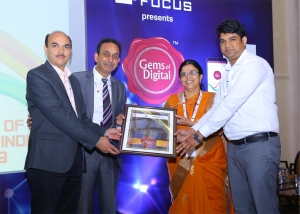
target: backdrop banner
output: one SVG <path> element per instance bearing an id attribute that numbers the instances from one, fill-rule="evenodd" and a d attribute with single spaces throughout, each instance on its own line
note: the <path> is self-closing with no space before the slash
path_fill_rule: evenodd
<path id="1" fill-rule="evenodd" d="M 207 78 L 207 63 L 212 63 L 212 59 L 222 59 L 216 61 L 223 62 L 216 30 L 217 26 L 225 19 L 232 18 L 237 19 L 245 25 L 248 43 L 256 45 L 256 54 L 266 59 L 273 66 L 272 33 L 272 7 L 271 0 L 261 1 L 237 0 L 118 0 L 103 1 L 86 0 L 88 69 L 92 68 L 95 64 L 93 55 L 100 40 L 107 37 L 119 40 L 122 46 L 120 66 L 112 74 L 125 84 L 127 88 L 127 103 L 131 104 L 136 103 L 141 106 L 156 106 L 161 107 L 170 95 L 183 90 L 179 80 L 178 69 L 180 63 L 186 59 L 194 59 L 200 63 L 204 72 L 203 82 L 206 90 L 215 91 L 218 85 L 208 85 Z M 171 202 L 168 186 L 169 182 L 165 158 L 147 157 L 135 155 L 123 155 L 123 168 L 120 179 L 117 198 L 118 213 L 167 213 Z M 222 71 L 210 72 L 212 79 L 220 80 Z M 97 202 L 95 207 L 97 211 Z"/>
<path id="2" fill-rule="evenodd" d="M 86 0 L 86 47 L 88 63 L 86 69 L 90 69 L 95 65 L 94 56 L 98 42 L 105 37 L 118 39 L 122 45 L 120 66 L 113 73 L 114 77 L 125 83 L 127 90 L 127 104 L 136 103 L 140 106 L 150 106 L 161 107 L 168 97 L 172 94 L 183 90 L 178 77 L 178 67 L 184 59 L 194 59 L 200 63 L 204 72 L 203 82 L 206 89 L 214 91 L 218 88 L 218 80 L 223 77 L 219 67 L 223 57 L 219 49 L 219 42 L 215 31 L 218 25 L 225 19 L 232 18 L 237 19 L 245 25 L 248 43 L 254 45 L 256 54 L 266 59 L 273 68 L 272 9 L 272 0 L 136 0 Z M 80 31 L 74 17 L 67 18 L 73 12 L 77 18 L 79 13 L 72 6 L 74 1 L 69 0 L 35 1 L 24 2 L 4 1 L 0 8 L 0 18 L 5 21 L 0 23 L 0 172 L 0 213 L 30 213 L 30 193 L 27 179 L 23 171 L 28 145 L 29 131 L 26 125 L 27 110 L 26 93 L 26 74 L 32 68 L 44 63 L 45 59 L 43 48 L 45 35 L 55 30 L 62 30 L 68 33 L 71 28 L 76 32 Z M 169 180 L 165 158 L 123 154 L 123 168 L 121 172 L 117 197 L 117 213 L 168 213 L 171 202 L 169 190 Z M 207 64 L 214 64 L 219 63 L 217 69 L 213 68 L 208 77 Z M 74 44 L 73 53 L 84 52 Z M 44 16 L 49 11 L 55 11 L 56 16 Z M 95 213 L 99 213 L 98 205 L 95 201 L 94 208 Z M 213 84 L 208 85 L 207 79 L 212 79 Z M 73 68 L 72 72 L 82 70 Z"/>

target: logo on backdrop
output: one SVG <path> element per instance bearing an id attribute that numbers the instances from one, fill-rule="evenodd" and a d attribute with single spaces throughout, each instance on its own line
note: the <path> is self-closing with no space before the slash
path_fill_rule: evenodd
<path id="1" fill-rule="evenodd" d="M 139 0 L 140 4 L 140 7 L 145 7 L 149 8 L 149 7 L 157 9 L 168 10 L 181 11 L 188 12 L 192 12 L 192 2 L 188 1 L 174 0 Z M 168 15 L 162 14 L 156 14 L 150 13 L 146 12 L 148 13 L 142 13 L 141 16 L 142 21 L 149 21 L 168 22 L 174 22 L 174 17 Z M 137 0 L 115 0 L 115 3 L 131 5 L 133 4 L 133 1 L 137 3 Z"/>
<path id="2" fill-rule="evenodd" d="M 175 10 L 192 11 L 192 2 L 187 1 L 175 0 L 140 0 L 140 4 L 141 6 L 148 5 L 154 8 L 172 9 Z M 137 1 L 135 0 L 115 0 L 115 3 L 128 4 L 132 5 L 133 1 Z"/>
<path id="3" fill-rule="evenodd" d="M 176 50 L 166 39 L 158 37 L 147 39 L 137 39 L 133 40 L 130 46 L 129 53 L 123 61 L 122 66 L 128 80 L 128 87 L 131 93 L 137 94 L 143 101 L 153 104 L 159 104 L 165 102 L 169 95 L 172 94 L 177 93 L 182 89 L 178 74 L 178 68 L 184 59 L 181 53 Z"/>

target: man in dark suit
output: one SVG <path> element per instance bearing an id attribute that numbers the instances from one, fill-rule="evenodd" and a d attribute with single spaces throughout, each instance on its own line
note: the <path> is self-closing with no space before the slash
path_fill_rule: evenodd
<path id="1" fill-rule="evenodd" d="M 85 110 L 83 98 L 78 80 L 71 74 L 66 65 L 71 55 L 72 49 L 71 39 L 67 35 L 62 32 L 54 32 L 46 36 L 44 50 L 48 60 L 42 65 L 29 71 L 27 75 L 27 92 L 26 97 L 28 104 L 28 109 L 33 121 L 31 129 L 25 166 L 31 192 L 31 209 L 32 213 L 76 213 L 81 188 L 82 168 L 82 149 L 81 145 L 90 150 L 97 148 L 104 153 L 119 154 L 118 149 L 110 143 L 108 138 L 103 136 L 118 139 L 119 133 L 116 129 L 111 129 L 103 128 L 93 123 L 87 117 Z"/>
<path id="2" fill-rule="evenodd" d="M 87 117 L 93 120 L 94 123 L 102 124 L 103 118 L 103 112 L 102 105 L 103 101 L 102 96 L 102 91 L 103 87 L 102 78 L 108 78 L 108 87 L 110 94 L 112 110 L 112 123 L 114 127 L 117 124 L 121 125 L 124 118 L 124 112 L 126 100 L 127 99 L 125 85 L 121 82 L 114 78 L 111 74 L 118 65 L 120 59 L 121 45 L 117 40 L 107 38 L 100 41 L 97 47 L 97 51 L 94 55 L 94 59 L 97 64 L 94 68 L 88 71 L 78 72 L 72 73 L 79 80 L 84 98 L 84 103 L 87 110 Z M 78 213 L 93 213 L 93 207 L 95 186 L 97 186 L 98 198 L 98 205 L 99 203 L 101 213 L 116 213 L 116 195 L 120 171 L 122 164 L 120 155 L 106 154 L 98 150 L 86 151 L 85 155 L 86 157 L 87 169 L 83 176 L 82 188 L 79 205 Z M 119 141 L 113 141 L 112 143 L 119 149 Z"/>

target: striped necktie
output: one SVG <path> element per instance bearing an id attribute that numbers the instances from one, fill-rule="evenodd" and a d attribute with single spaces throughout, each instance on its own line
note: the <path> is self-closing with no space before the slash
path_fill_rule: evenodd
<path id="1" fill-rule="evenodd" d="M 108 87 L 107 81 L 109 80 L 106 78 L 102 78 L 103 86 L 103 119 L 102 126 L 105 127 L 110 128 L 112 125 L 112 111 L 110 99 Z"/>

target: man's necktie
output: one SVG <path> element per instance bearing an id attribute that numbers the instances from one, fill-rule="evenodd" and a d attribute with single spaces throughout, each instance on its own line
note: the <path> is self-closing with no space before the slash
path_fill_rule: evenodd
<path id="1" fill-rule="evenodd" d="M 104 78 L 102 78 L 103 86 L 103 119 L 102 126 L 109 128 L 112 126 L 112 111 L 110 99 L 108 88 L 108 84 L 107 83 L 108 79 Z"/>

